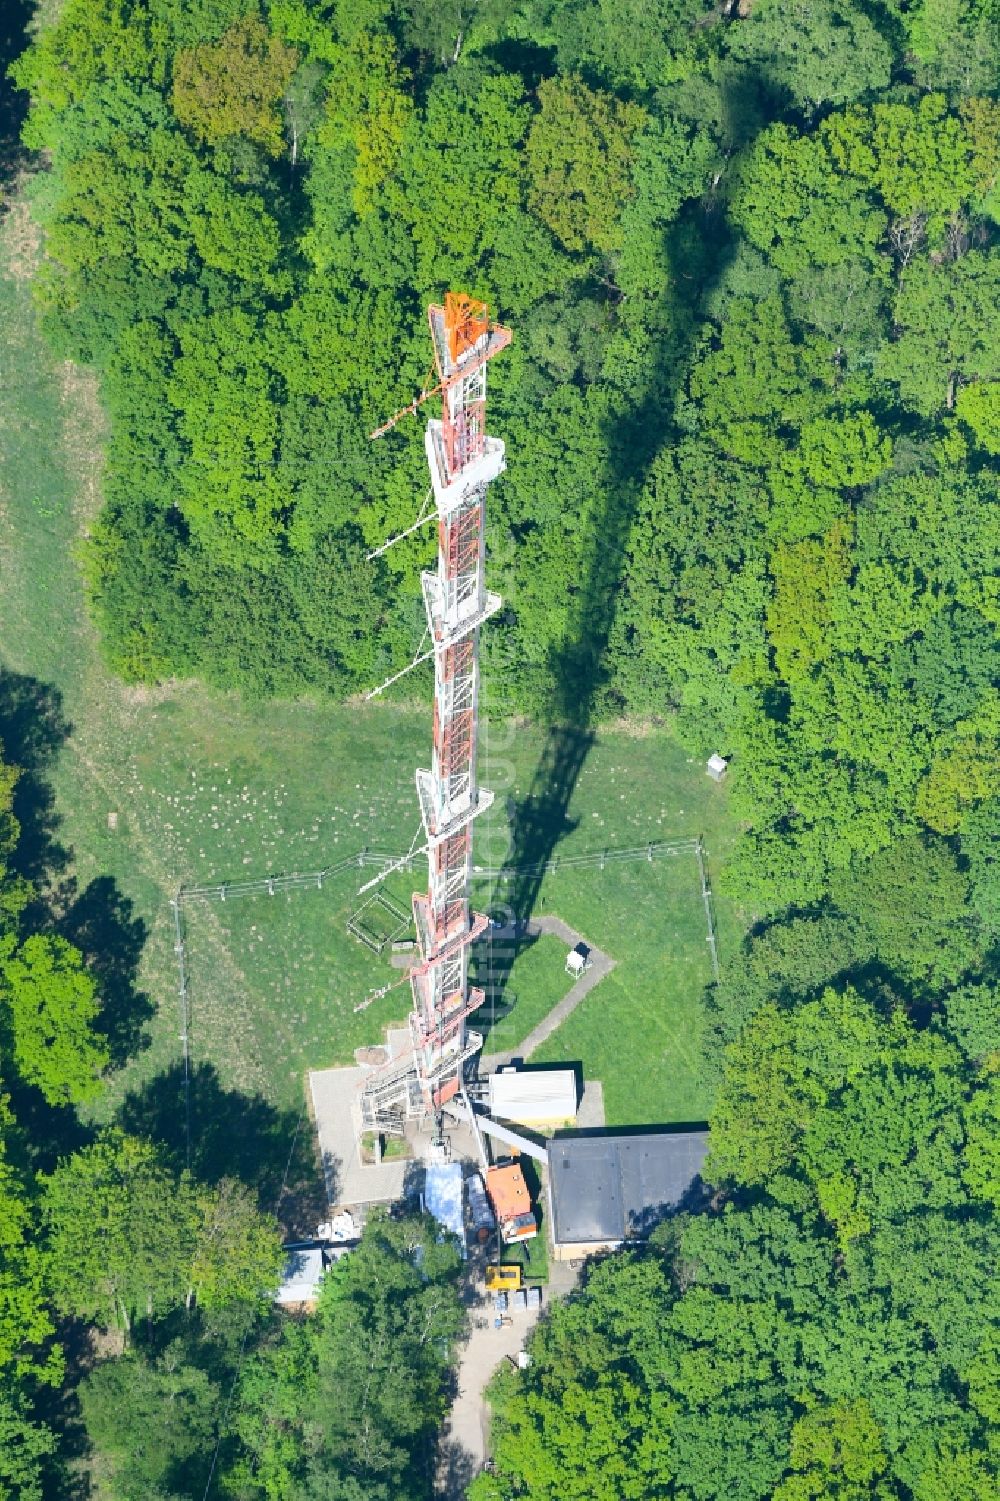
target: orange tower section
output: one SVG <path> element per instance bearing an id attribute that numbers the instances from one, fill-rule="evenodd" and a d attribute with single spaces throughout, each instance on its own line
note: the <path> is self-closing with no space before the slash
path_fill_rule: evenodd
<path id="1" fill-rule="evenodd" d="M 484 931 L 488 919 L 470 911 L 469 896 L 473 822 L 492 802 L 492 794 L 480 787 L 477 774 L 479 715 L 479 638 L 481 625 L 500 608 L 501 599 L 485 587 L 485 515 L 487 487 L 505 468 L 504 444 L 485 433 L 487 363 L 510 343 L 511 331 L 490 322 L 487 305 L 463 295 L 448 293 L 443 306 L 431 305 L 428 316 L 442 403 L 441 419 L 428 421 L 425 441 L 438 527 L 437 567 L 421 579 L 434 663 L 434 699 L 431 767 L 415 774 L 429 870 L 427 890 L 412 898 L 420 958 L 410 975 L 413 1005 L 409 1021 L 412 1051 L 369 1076 L 362 1093 L 362 1118 L 366 1127 L 389 1125 L 393 1117 L 438 1111 L 460 1089 L 465 1063 L 481 1048 L 482 1038 L 467 1027 L 467 1018 L 483 1004 L 483 992 L 468 987 L 469 946 Z"/>

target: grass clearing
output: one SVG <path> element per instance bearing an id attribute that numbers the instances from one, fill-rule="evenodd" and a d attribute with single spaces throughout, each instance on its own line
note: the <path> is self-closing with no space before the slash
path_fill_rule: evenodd
<path id="1" fill-rule="evenodd" d="M 79 567 L 79 543 L 99 502 L 103 422 L 90 376 L 52 360 L 39 339 L 27 283 L 0 276 L 0 315 L 5 331 L 0 438 L 3 699 L 28 692 L 47 707 L 49 745 L 36 755 L 35 776 L 51 789 L 52 809 L 26 810 L 39 825 L 29 833 L 51 883 L 80 893 L 104 876 L 143 932 L 138 984 L 155 1005 L 146 1045 L 112 1080 L 97 1109 L 110 1116 L 122 1098 L 174 1064 L 179 1048 L 171 899 L 178 886 L 322 868 L 366 845 L 401 853 L 410 846 L 418 821 L 412 769 L 429 758 L 430 704 L 337 705 L 311 701 L 252 703 L 190 683 L 138 690 L 118 683 L 104 667 L 84 603 Z M 409 1008 L 404 985 L 358 1016 L 352 1006 L 394 975 L 386 954 L 379 958 L 346 934 L 346 918 L 360 905 L 353 873 L 322 890 L 185 907 L 191 971 L 191 1035 L 194 1060 L 214 1062 L 226 1088 L 257 1092 L 276 1104 L 299 1103 L 306 1069 L 345 1060 Z M 703 1113 L 696 1068 L 700 989 L 708 974 L 696 874 L 687 861 L 554 874 L 541 884 L 541 910 L 556 912 L 618 960 L 618 966 L 548 1044 L 545 1055 L 583 1060 L 588 1076 L 604 1077 L 609 1120 L 695 1117 Z M 666 732 L 619 727 L 600 732 L 576 783 L 557 847 L 561 854 L 703 834 L 717 866 L 733 835 L 724 793 Z M 476 860 L 499 865 L 510 848 L 509 808 L 529 790 L 545 741 L 544 730 L 485 719 L 481 778 L 498 793 L 492 812 L 477 827 Z M 492 1046 L 515 1046 L 568 986 L 561 944 L 546 939 L 521 950 L 510 975 L 515 1007 L 498 1022 Z M 413 875 L 393 877 L 391 896 L 404 905 L 423 878 L 418 863 Z M 735 916 L 719 902 L 722 949 L 739 931 Z M 12 246 L 10 215 L 0 230 L 5 254 L 22 254 L 23 236 Z"/>
<path id="2" fill-rule="evenodd" d="M 652 864 L 643 863 L 549 877 L 542 890 L 543 907 L 556 911 L 617 960 L 616 965 L 532 1058 L 532 1062 L 580 1062 L 585 1079 L 602 1080 L 607 1124 L 612 1126 L 687 1122 L 705 1119 L 711 1103 L 702 1081 L 701 1046 L 704 988 L 712 978 L 705 916 L 694 856 L 686 855 Z"/>
<path id="3" fill-rule="evenodd" d="M 273 896 L 263 894 L 224 903 L 185 902 L 185 930 L 190 962 L 191 1042 L 195 1056 L 212 1058 L 225 1077 L 255 1069 L 254 1085 L 277 1102 L 288 1105 L 301 1098 L 303 1075 L 310 1069 L 353 1063 L 354 1048 L 381 1040 L 384 1027 L 404 1022 L 410 1006 L 410 988 L 405 981 L 360 1014 L 352 1008 L 377 988 L 403 979 L 402 973 L 347 933 L 346 921 L 359 904 L 357 886 L 372 873 L 353 870 L 325 881 L 322 889 L 306 889 Z M 223 974 L 212 970 L 212 949 L 220 943 L 231 963 Z"/>
<path id="4" fill-rule="evenodd" d="M 565 972 L 566 946 L 554 935 L 543 935 L 520 945 L 512 954 L 511 947 L 488 938 L 477 946 L 470 967 L 472 981 L 486 988 L 487 1004 L 472 1018 L 472 1025 L 484 1035 L 484 1053 L 514 1052 L 533 1029 L 570 990 L 574 981 Z M 498 1005 L 491 997 L 498 989 L 503 999 Z"/>

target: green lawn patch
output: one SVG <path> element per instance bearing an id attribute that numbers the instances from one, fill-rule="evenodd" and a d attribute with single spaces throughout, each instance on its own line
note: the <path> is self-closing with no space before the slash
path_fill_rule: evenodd
<path id="1" fill-rule="evenodd" d="M 488 998 L 486 1004 L 472 1019 L 472 1025 L 484 1034 L 484 1051 L 488 1053 L 513 1052 L 572 987 L 573 981 L 565 972 L 567 946 L 551 934 L 525 941 L 511 954 L 510 945 L 488 939 L 477 946 L 470 968 L 474 983 L 484 986 Z M 499 1002 L 491 998 L 497 994 L 501 997 Z"/>
<path id="2" fill-rule="evenodd" d="M 270 1097 L 287 1104 L 301 1097 L 303 1076 L 311 1069 L 353 1063 L 355 1048 L 382 1041 L 385 1027 L 404 1023 L 412 1000 L 404 971 L 392 969 L 387 953 L 380 956 L 347 933 L 347 920 L 358 905 L 357 886 L 373 872 L 352 870 L 325 881 L 323 887 L 217 902 L 188 901 L 183 907 L 189 960 L 191 1037 L 194 1056 L 213 1058 L 225 1078 L 246 1078 Z M 387 983 L 395 987 L 360 1013 L 353 1008 Z M 227 961 L 220 966 L 214 957 L 221 950 Z"/>
<path id="3" fill-rule="evenodd" d="M 646 863 L 550 877 L 541 892 L 545 909 L 557 912 L 616 960 L 616 966 L 532 1058 L 533 1062 L 580 1062 L 585 1079 L 601 1080 L 608 1125 L 678 1123 L 704 1119 L 711 1103 L 702 1079 L 701 1057 L 704 989 L 712 977 L 706 923 L 694 856 L 683 856 L 650 865 Z"/>

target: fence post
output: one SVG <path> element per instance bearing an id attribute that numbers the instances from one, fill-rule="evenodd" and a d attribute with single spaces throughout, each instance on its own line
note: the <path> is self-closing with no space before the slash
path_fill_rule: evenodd
<path id="1" fill-rule="evenodd" d="M 178 968 L 178 989 L 181 1031 L 180 1036 L 183 1052 L 183 1083 L 184 1093 L 186 1166 L 190 1169 L 191 1147 L 190 1095 L 189 1014 L 186 959 L 181 910 L 182 887 L 170 903 L 173 913 L 175 937 L 175 950 Z"/>
<path id="2" fill-rule="evenodd" d="M 695 851 L 699 872 L 702 896 L 707 922 L 707 939 L 710 949 L 714 980 L 718 983 L 720 976 L 720 969 L 717 950 L 717 944 L 711 894 L 704 858 L 705 853 L 703 843 L 700 836 L 695 847 Z"/>

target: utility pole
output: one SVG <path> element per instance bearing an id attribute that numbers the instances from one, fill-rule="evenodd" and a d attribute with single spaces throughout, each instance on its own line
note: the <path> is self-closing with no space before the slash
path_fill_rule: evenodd
<path id="1" fill-rule="evenodd" d="M 425 442 L 438 528 L 438 566 L 421 580 L 434 666 L 432 766 L 415 774 L 428 865 L 428 889 L 412 898 L 420 960 L 410 972 L 413 1004 L 409 1019 L 410 1050 L 373 1072 L 362 1085 L 361 1118 L 368 1129 L 399 1122 L 400 1116 L 440 1115 L 441 1107 L 461 1091 L 465 1063 L 482 1047 L 482 1037 L 467 1027 L 467 1018 L 484 1003 L 484 992 L 468 985 L 469 947 L 486 930 L 488 918 L 469 909 L 473 822 L 494 800 L 477 782 L 480 626 L 501 607 L 501 598 L 485 588 L 485 511 L 487 486 L 505 469 L 504 444 L 485 433 L 487 363 L 511 342 L 511 331 L 490 322 L 486 304 L 449 292 L 443 305 L 427 310 L 439 385 L 399 413 L 379 434 L 437 390 L 442 396 L 442 419 L 428 421 Z"/>

